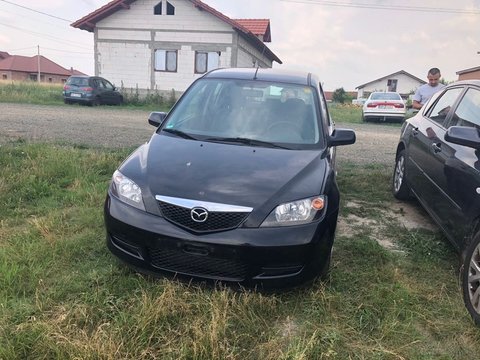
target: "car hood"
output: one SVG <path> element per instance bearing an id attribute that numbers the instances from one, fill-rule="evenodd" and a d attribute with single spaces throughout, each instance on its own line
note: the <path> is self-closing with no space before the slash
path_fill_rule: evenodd
<path id="1" fill-rule="evenodd" d="M 153 197 L 158 195 L 257 208 L 263 206 L 272 207 L 281 202 L 295 200 L 320 194 L 323 190 L 325 174 L 327 170 L 327 161 L 323 158 L 321 150 L 291 150 L 189 140 L 168 135 L 154 134 L 150 142 L 141 147 L 126 160 L 119 170 L 133 180 L 145 191 Z"/>

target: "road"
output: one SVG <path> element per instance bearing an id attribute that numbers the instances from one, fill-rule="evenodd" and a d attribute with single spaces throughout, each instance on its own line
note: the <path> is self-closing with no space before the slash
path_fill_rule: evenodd
<path id="1" fill-rule="evenodd" d="M 149 111 L 123 109 L 107 106 L 96 107 L 78 106 L 54 106 L 23 104 L 0 103 L 0 144 L 13 140 L 22 139 L 29 141 L 52 141 L 73 144 L 111 148 L 130 146 L 136 146 L 147 141 L 155 130 L 147 121 Z M 354 145 L 339 147 L 337 151 L 338 161 L 349 161 L 359 164 L 369 164 L 373 163 L 393 165 L 396 145 L 399 139 L 400 131 L 399 127 L 381 124 L 347 124 L 337 123 L 337 127 L 351 128 L 356 131 L 357 141 Z"/>

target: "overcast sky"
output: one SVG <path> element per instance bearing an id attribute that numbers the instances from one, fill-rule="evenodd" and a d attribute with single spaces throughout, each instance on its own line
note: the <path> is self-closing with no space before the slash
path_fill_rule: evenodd
<path id="1" fill-rule="evenodd" d="M 457 79 L 456 71 L 480 66 L 480 8 L 480 0 L 425 0 L 421 2 L 413 0 L 203 0 L 208 4 L 231 18 L 269 18 L 271 22 L 272 42 L 266 45 L 283 61 L 283 65 L 274 64 L 275 67 L 309 70 L 321 77 L 325 90 L 333 90 L 340 87 L 350 90 L 369 81 L 403 70 L 424 79 L 429 68 L 439 66 L 445 79 L 451 81 Z M 12 54 L 31 56 L 36 55 L 39 44 L 41 54 L 67 68 L 72 67 L 89 74 L 93 74 L 93 34 L 70 27 L 70 22 L 46 16 L 11 4 L 24 6 L 68 20 L 75 21 L 109 2 L 108 0 L 0 0 L 0 51 L 7 51 Z"/>

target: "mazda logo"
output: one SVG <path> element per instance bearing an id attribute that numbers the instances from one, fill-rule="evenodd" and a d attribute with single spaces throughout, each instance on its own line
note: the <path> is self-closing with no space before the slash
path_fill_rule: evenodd
<path id="1" fill-rule="evenodd" d="M 197 207 L 191 210 L 191 216 L 192 220 L 198 223 L 202 223 L 206 221 L 208 217 L 208 212 L 206 209 Z"/>

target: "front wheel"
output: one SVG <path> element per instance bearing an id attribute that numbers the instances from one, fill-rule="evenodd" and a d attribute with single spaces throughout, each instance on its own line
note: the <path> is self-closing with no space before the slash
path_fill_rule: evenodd
<path id="1" fill-rule="evenodd" d="M 405 156 L 405 150 L 401 150 L 398 154 L 396 158 L 395 168 L 394 170 L 392 186 L 392 190 L 394 197 L 400 200 L 408 200 L 411 196 L 410 188 L 406 182 Z"/>
<path id="2" fill-rule="evenodd" d="M 461 281 L 463 297 L 465 305 L 468 311 L 476 325 L 480 325 L 480 232 L 478 232 L 467 247 L 464 254 L 464 258 L 461 270 Z"/>

